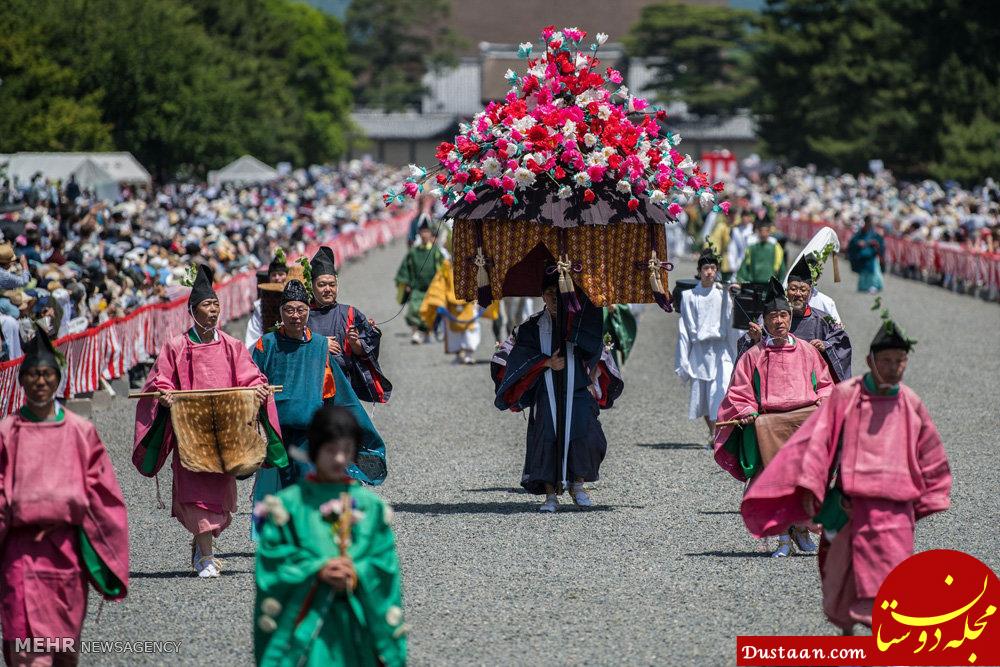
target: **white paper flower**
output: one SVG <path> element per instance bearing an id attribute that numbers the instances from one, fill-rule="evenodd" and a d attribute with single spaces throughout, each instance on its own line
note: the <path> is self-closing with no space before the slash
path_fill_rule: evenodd
<path id="1" fill-rule="evenodd" d="M 266 512 L 276 526 L 284 526 L 289 520 L 289 514 L 282 501 L 279 497 L 272 495 L 266 495 L 263 501 Z"/>
<path id="2" fill-rule="evenodd" d="M 695 195 L 695 189 L 689 186 L 684 186 L 681 191 L 683 195 L 689 199 Z"/>
<path id="3" fill-rule="evenodd" d="M 598 117 L 602 120 L 609 120 L 611 113 L 611 108 L 606 105 L 600 105 L 598 108 Z"/>
<path id="4" fill-rule="evenodd" d="M 570 197 L 572 193 L 572 189 L 567 185 L 562 185 L 556 193 L 558 198 L 562 200 L 566 199 Z"/>
<path id="5" fill-rule="evenodd" d="M 514 173 L 513 177 L 519 187 L 527 187 L 533 185 L 536 179 L 535 174 L 530 170 L 521 166 Z"/>
<path id="6" fill-rule="evenodd" d="M 530 42 L 524 42 L 519 44 L 519 49 L 524 50 L 530 53 L 534 45 Z"/>
<path id="7" fill-rule="evenodd" d="M 435 198 L 439 198 L 443 196 L 444 192 L 443 191 L 440 187 L 436 187 L 432 189 L 431 188 L 430 192 Z"/>
<path id="8" fill-rule="evenodd" d="M 403 617 L 403 611 L 399 606 L 394 605 L 389 607 L 386 613 L 386 621 L 390 626 L 395 627 L 401 624 Z"/>
<path id="9" fill-rule="evenodd" d="M 587 187 L 590 185 L 590 179 L 589 175 L 585 172 L 580 171 L 574 175 L 574 180 L 576 184 L 580 186 Z"/>
<path id="10" fill-rule="evenodd" d="M 587 57 L 583 52 L 578 52 L 576 56 L 575 62 L 575 66 L 578 70 L 584 67 L 589 63 Z"/>
<path id="11" fill-rule="evenodd" d="M 529 69 L 528 69 L 527 73 L 539 79 L 545 78 L 546 66 L 544 62 L 545 61 L 541 61 Z"/>
<path id="12" fill-rule="evenodd" d="M 606 33 L 596 33 L 595 39 L 598 45 L 604 45 L 607 41 L 609 37 Z"/>
<path id="13" fill-rule="evenodd" d="M 593 134 L 588 132 L 584 137 L 584 142 L 587 146 L 591 148 L 595 146 L 598 140 L 597 136 Z"/>
<path id="14" fill-rule="evenodd" d="M 626 194 L 631 193 L 631 184 L 626 180 L 619 180 L 616 185 L 616 190 L 621 193 Z"/>
<path id="15" fill-rule="evenodd" d="M 529 115 L 526 115 L 514 122 L 514 128 L 523 134 L 536 124 L 535 118 Z"/>
<path id="16" fill-rule="evenodd" d="M 615 91 L 614 95 L 615 95 L 623 99 L 628 98 L 629 94 L 629 90 L 627 86 L 622 85 Z"/>
<path id="17" fill-rule="evenodd" d="M 408 167 L 411 177 L 417 178 L 421 178 L 424 174 L 424 170 L 420 167 L 414 164 L 409 164 Z"/>
<path id="18" fill-rule="evenodd" d="M 708 189 L 704 189 L 701 193 L 699 197 L 702 208 L 707 208 L 713 205 L 715 200 L 713 192 Z"/>
<path id="19" fill-rule="evenodd" d="M 571 120 L 567 120 L 564 125 L 562 129 L 562 134 L 567 137 L 571 137 L 575 135 L 576 131 L 576 123 Z"/>
<path id="20" fill-rule="evenodd" d="M 484 160 L 482 164 L 483 171 L 487 177 L 494 177 L 499 175 L 501 170 L 501 164 L 495 157 L 491 157 Z"/>
<path id="21" fill-rule="evenodd" d="M 664 203 L 667 199 L 667 195 L 659 189 L 655 189 L 652 193 L 649 198 L 651 203 L 658 205 Z"/>
<path id="22" fill-rule="evenodd" d="M 676 166 L 682 170 L 685 174 L 690 175 L 693 170 L 695 166 L 694 162 L 689 155 L 685 155 L 683 160 Z"/>
<path id="23" fill-rule="evenodd" d="M 507 82 L 511 83 L 517 79 L 517 75 L 512 69 L 508 69 L 505 73 L 504 78 Z"/>
<path id="24" fill-rule="evenodd" d="M 274 618 L 280 614 L 282 610 L 282 606 L 279 601 L 272 597 L 268 597 L 261 601 L 261 611 L 267 616 Z"/>
<path id="25" fill-rule="evenodd" d="M 675 132 L 672 136 L 673 141 L 673 145 L 676 146 L 680 144 L 682 140 L 682 138 L 679 132 Z"/>

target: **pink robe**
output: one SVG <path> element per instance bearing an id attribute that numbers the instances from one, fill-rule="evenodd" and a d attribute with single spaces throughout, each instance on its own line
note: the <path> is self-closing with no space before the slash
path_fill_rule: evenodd
<path id="1" fill-rule="evenodd" d="M 926 407 L 911 389 L 902 384 L 896 397 L 871 394 L 863 388 L 863 378 L 856 377 L 837 385 L 822 406 L 805 422 L 773 460 L 754 481 L 742 501 L 741 511 L 748 530 L 757 537 L 780 534 L 790 526 L 810 520 L 801 504 L 806 489 L 822 502 L 825 496 L 838 442 L 843 438 L 840 462 L 839 486 L 850 500 L 850 520 L 831 543 L 822 544 L 820 563 L 824 595 L 824 609 L 831 621 L 842 627 L 865 621 L 852 612 L 858 601 L 875 597 L 879 586 L 891 570 L 913 552 L 914 521 L 949 507 L 951 476 L 943 444 Z"/>
<path id="2" fill-rule="evenodd" d="M 789 336 L 795 344 L 778 347 L 765 345 L 762 341 L 743 354 L 737 362 L 729 387 L 717 414 L 717 421 L 727 421 L 755 414 L 787 412 L 812 405 L 830 394 L 834 385 L 826 362 L 816 348 L 801 339 Z M 738 458 L 724 448 L 735 426 L 726 426 L 717 430 L 714 445 L 716 462 L 741 482 L 746 480 Z M 754 370 L 760 376 L 760 404 L 758 405 L 753 384 Z M 813 376 L 817 382 L 814 390 Z"/>
<path id="3" fill-rule="evenodd" d="M 267 384 L 267 379 L 253 362 L 248 350 L 241 342 L 218 330 L 215 341 L 207 343 L 193 343 L 186 332 L 169 340 L 161 351 L 142 391 L 204 389 L 214 389 L 241 386 L 246 387 Z M 216 536 L 227 527 L 236 508 L 236 479 L 232 475 L 189 471 L 180 464 L 179 456 L 175 453 L 172 463 L 172 515 L 193 535 L 211 531 Z M 144 470 L 143 465 L 150 443 L 143 442 L 162 408 L 154 397 L 139 399 L 136 411 L 133 463 L 142 475 L 154 476 L 161 468 L 170 450 L 175 449 L 172 429 L 168 420 L 162 443 L 152 471 Z M 280 434 L 275 404 L 272 396 L 267 402 L 267 413 L 271 426 Z"/>
<path id="4" fill-rule="evenodd" d="M 66 411 L 61 422 L 30 422 L 16 413 L 0 421 L 0 621 L 5 642 L 20 638 L 79 638 L 87 608 L 87 587 L 91 579 L 80 552 L 80 532 L 81 528 L 100 560 L 121 584 L 119 591 L 107 599 L 124 599 L 128 584 L 128 524 L 125 504 L 108 454 L 92 423 Z"/>

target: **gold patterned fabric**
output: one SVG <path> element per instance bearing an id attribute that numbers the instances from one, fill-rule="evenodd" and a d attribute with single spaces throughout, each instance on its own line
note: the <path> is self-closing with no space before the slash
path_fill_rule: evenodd
<path id="1" fill-rule="evenodd" d="M 228 473 L 242 479 L 252 475 L 265 460 L 267 440 L 258 423 L 258 406 L 254 391 L 236 391 L 232 392 L 188 394 L 177 395 L 170 411 L 173 430 L 182 467 L 194 472 Z"/>
<path id="2" fill-rule="evenodd" d="M 662 224 L 651 225 L 632 223 L 580 226 L 563 229 L 528 221 L 493 220 L 473 221 L 460 219 L 455 221 L 453 235 L 456 296 L 470 301 L 476 298 L 476 267 L 469 259 L 476 254 L 477 242 L 476 225 L 481 224 L 484 254 L 492 264 L 489 268 L 493 300 L 500 299 L 507 272 L 541 243 L 554 259 L 560 252 L 559 234 L 565 234 L 565 250 L 571 262 L 581 262 L 581 272 L 573 274 L 573 280 L 588 296 L 595 305 L 604 306 L 619 303 L 654 303 L 648 265 L 651 255 L 650 227 L 659 260 L 667 262 L 665 230 Z M 668 271 L 661 267 L 660 274 L 667 293 Z"/>

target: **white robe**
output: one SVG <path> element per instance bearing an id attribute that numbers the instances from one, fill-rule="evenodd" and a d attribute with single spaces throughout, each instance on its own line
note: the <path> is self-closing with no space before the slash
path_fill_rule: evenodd
<path id="1" fill-rule="evenodd" d="M 730 241 L 727 249 L 726 249 L 729 268 L 733 273 L 737 272 L 743 261 L 747 249 L 751 243 L 755 235 L 752 225 L 739 225 L 732 228 L 730 234 Z"/>
<path id="2" fill-rule="evenodd" d="M 834 300 L 818 290 L 814 287 L 812 290 L 812 295 L 808 304 L 813 308 L 819 310 L 833 317 L 838 323 L 842 322 Z"/>
<path id="3" fill-rule="evenodd" d="M 261 303 L 259 299 L 254 302 L 252 312 L 248 321 L 245 336 L 245 344 L 248 349 L 252 349 L 257 342 L 263 335 L 263 327 L 261 307 Z"/>
<path id="4" fill-rule="evenodd" d="M 700 283 L 693 288 L 682 293 L 675 371 L 682 380 L 691 382 L 691 399 L 689 405 L 689 419 L 695 419 L 706 416 L 714 420 L 727 389 L 734 364 L 734 331 L 732 327 L 733 304 L 728 292 L 717 284 L 705 289 Z"/>

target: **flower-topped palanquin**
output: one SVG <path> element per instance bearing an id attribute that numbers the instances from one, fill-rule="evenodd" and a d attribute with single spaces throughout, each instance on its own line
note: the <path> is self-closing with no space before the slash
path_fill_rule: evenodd
<path id="1" fill-rule="evenodd" d="M 506 72 L 512 87 L 502 102 L 492 102 L 459 131 L 453 142 L 440 143 L 436 156 L 440 164 L 430 171 L 414 165 L 401 191 L 385 193 L 386 204 L 429 192 L 451 207 L 449 215 L 455 218 L 455 255 L 472 250 L 472 263 L 456 261 L 456 291 L 466 298 L 471 297 L 473 273 L 479 273 L 480 300 L 539 288 L 506 284 L 508 271 L 541 243 L 557 262 L 566 279 L 574 273 L 595 304 L 656 301 L 667 308 L 665 235 L 661 223 L 676 219 L 690 201 L 728 213 L 728 202 L 715 202 L 722 183 L 711 184 L 696 162 L 676 149 L 681 136 L 660 129 L 666 112 L 631 94 L 618 71 L 601 65 L 597 53 L 608 37 L 600 32 L 587 50 L 581 50 L 586 33 L 573 27 L 558 31 L 552 26 L 543 29 L 544 54 L 532 59 L 532 43 L 520 44 L 519 55 L 527 60 L 526 73 Z M 649 276 L 648 287 L 633 286 L 637 261 Z M 488 295 L 483 288 L 484 271 L 494 278 Z M 580 234 L 571 228 L 604 227 Z M 628 223 L 643 223 L 642 228 L 628 229 Z M 614 234 L 611 227 L 624 227 Z"/>

